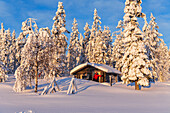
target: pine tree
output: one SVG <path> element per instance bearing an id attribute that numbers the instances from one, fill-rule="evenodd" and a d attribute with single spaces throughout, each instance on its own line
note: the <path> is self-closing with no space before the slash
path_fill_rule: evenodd
<path id="1" fill-rule="evenodd" d="M 158 76 L 159 76 L 158 80 L 161 82 L 163 82 L 167 81 L 170 77 L 169 66 L 170 68 L 170 57 L 168 51 L 169 53 L 168 48 L 164 42 L 162 38 L 161 40 L 160 38 L 161 42 L 158 48 L 157 49 L 158 53 L 157 58 L 158 72 Z"/>
<path id="2" fill-rule="evenodd" d="M 98 15 L 97 12 L 96 8 L 94 11 L 94 18 L 92 19 L 94 19 L 90 35 L 89 41 L 86 48 L 86 51 L 87 55 L 86 53 L 87 59 L 87 61 L 90 62 L 95 62 L 96 58 L 95 59 L 94 49 L 95 51 L 95 46 L 98 46 L 94 44 L 96 44 L 97 36 L 98 38 L 101 34 L 102 33 L 100 24 L 101 24 L 100 18 L 101 19 Z"/>
<path id="3" fill-rule="evenodd" d="M 151 20 L 149 24 L 148 25 L 146 21 L 145 24 L 146 28 L 143 29 L 145 36 L 145 42 L 147 51 L 147 55 L 149 59 L 150 60 L 152 65 L 151 66 L 152 73 L 154 77 L 154 79 L 157 79 L 159 75 L 159 72 L 158 71 L 160 67 L 158 65 L 158 61 L 159 53 L 158 49 L 160 44 L 160 38 L 157 37 L 161 36 L 163 35 L 158 32 L 158 28 L 159 28 L 156 22 L 155 23 L 155 18 L 151 12 L 151 17 L 150 15 Z"/>
<path id="4" fill-rule="evenodd" d="M 5 82 L 7 80 L 8 76 L 7 74 L 6 74 L 8 70 L 3 63 L 4 62 L 0 62 L 0 82 Z"/>
<path id="5" fill-rule="evenodd" d="M 84 28 L 85 32 L 84 34 L 85 38 L 83 40 L 83 46 L 85 57 L 85 62 L 89 61 L 88 60 L 87 56 L 88 54 L 88 49 L 87 49 L 90 39 L 91 31 L 89 27 L 89 25 L 87 22 Z"/>
<path id="6" fill-rule="evenodd" d="M 54 51 L 55 49 L 55 54 L 52 56 L 57 59 L 56 60 L 55 62 L 58 62 L 58 65 L 55 65 L 61 70 L 59 74 L 62 75 L 64 75 L 65 74 L 67 62 L 66 61 L 66 56 L 67 40 L 68 40 L 65 34 L 63 33 L 69 33 L 69 31 L 64 27 L 66 26 L 65 21 L 66 23 L 65 18 L 66 16 L 63 4 L 62 2 L 58 2 L 58 9 L 56 13 L 56 16 L 53 18 L 54 22 L 52 29 L 52 36 L 54 40 L 55 47 Z"/>
<path id="7" fill-rule="evenodd" d="M 78 46 L 78 49 L 79 53 L 77 59 L 77 63 L 78 65 L 86 62 L 85 51 L 84 47 L 85 43 L 84 45 L 84 40 L 82 35 L 80 32 L 80 38 Z"/>
<path id="8" fill-rule="evenodd" d="M 104 29 L 102 33 L 102 36 L 104 40 L 103 40 L 106 46 L 106 54 L 105 52 L 106 56 L 106 60 L 105 58 L 106 62 L 106 64 L 111 66 L 115 65 L 112 63 L 114 62 L 113 59 L 112 54 L 113 56 L 112 50 L 113 52 L 113 46 L 112 41 L 111 30 L 110 32 L 109 27 L 105 27 L 104 25 Z"/>
<path id="9" fill-rule="evenodd" d="M 0 61 L 4 63 L 2 64 L 4 64 L 7 69 L 8 67 L 8 72 L 7 70 L 6 74 L 10 73 L 11 70 L 9 69 L 10 59 L 10 49 L 9 51 L 10 45 L 10 40 L 11 34 L 9 29 L 5 31 L 3 24 L 1 24 L 1 32 L 2 30 L 1 35 L 1 43 L 0 52 L 1 50 L 0 59 L 1 57 Z"/>
<path id="10" fill-rule="evenodd" d="M 120 71 L 121 71 L 122 65 L 123 67 L 122 60 L 123 56 L 125 51 L 123 39 L 124 39 L 123 36 L 123 22 L 120 20 L 118 23 L 117 28 L 120 29 L 119 31 L 115 32 L 116 39 L 115 40 L 113 44 L 114 45 L 113 48 L 114 53 L 113 54 L 113 58 L 116 63 L 115 67 Z"/>
<path id="11" fill-rule="evenodd" d="M 54 79 L 52 78 L 58 75 L 56 74 L 60 72 L 59 71 L 58 67 L 55 66 L 58 65 L 58 61 L 57 63 L 56 60 L 53 56 L 54 52 L 55 52 L 54 47 L 54 41 L 52 37 L 51 38 L 51 33 L 49 28 L 47 27 L 45 28 L 40 28 L 39 31 L 39 35 L 38 37 L 40 41 L 40 44 L 43 48 L 40 53 L 41 59 L 44 59 L 42 60 L 41 61 L 41 65 L 39 67 L 40 72 L 38 73 L 42 73 L 41 75 L 43 74 L 45 79 L 47 80 L 52 79 Z"/>
<path id="12" fill-rule="evenodd" d="M 138 90 L 139 90 L 139 86 L 137 85 L 148 86 L 149 84 L 149 78 L 152 78 L 152 74 L 150 70 L 149 71 L 150 66 L 150 62 L 146 54 L 147 52 L 145 48 L 145 44 L 144 44 L 142 32 L 139 28 L 137 20 L 137 17 L 144 17 L 146 16 L 142 13 L 141 12 L 141 6 L 140 6 L 142 2 L 141 0 L 126 0 L 125 5 L 126 5 L 125 8 L 124 13 L 125 11 L 124 22 L 124 29 L 123 34 L 125 38 L 124 37 L 125 49 L 125 53 L 122 60 L 123 65 L 122 70 L 123 75 L 121 78 L 125 84 L 126 83 L 135 82 L 135 89 Z"/>
<path id="13" fill-rule="evenodd" d="M 77 58 L 78 60 L 79 53 L 79 49 L 78 51 L 79 47 L 78 49 L 79 45 L 79 41 L 78 37 L 79 33 L 78 29 L 77 25 L 78 26 L 76 19 L 74 18 L 73 24 L 72 31 L 70 39 L 70 44 L 68 50 L 68 66 L 69 72 L 71 70 L 78 65 Z"/>
<path id="14" fill-rule="evenodd" d="M 13 74 L 14 74 L 14 73 L 17 68 L 16 63 L 17 65 L 16 52 L 17 52 L 16 47 L 16 35 L 15 30 L 14 30 L 11 37 L 10 42 L 11 43 L 10 46 L 9 50 L 10 52 L 10 66 L 9 66 Z"/>
<path id="15" fill-rule="evenodd" d="M 2 47 L 1 47 L 3 43 L 3 39 L 2 41 L 5 31 L 3 23 L 1 23 L 1 27 L 0 36 L 0 54 L 1 56 L 1 51 Z"/>
<path id="16" fill-rule="evenodd" d="M 95 42 L 94 46 L 95 45 L 93 50 L 94 58 L 94 62 L 100 64 L 106 64 L 107 63 L 106 58 L 107 60 L 107 47 L 105 41 L 105 37 L 101 35 L 104 34 L 100 31 L 96 33 L 96 37 L 94 38 L 96 38 L 94 44 Z"/>

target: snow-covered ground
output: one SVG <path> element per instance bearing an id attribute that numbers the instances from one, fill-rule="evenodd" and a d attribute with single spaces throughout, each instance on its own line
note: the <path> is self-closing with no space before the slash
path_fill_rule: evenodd
<path id="1" fill-rule="evenodd" d="M 48 85 L 43 80 L 39 80 L 39 90 L 38 94 L 34 94 L 33 90 L 28 90 L 22 93 L 18 93 L 14 92 L 12 88 L 15 80 L 13 76 L 9 76 L 9 80 L 5 83 L 0 83 L 0 113 L 20 113 L 18 112 L 25 113 L 82 113 L 170 113 L 170 82 L 162 83 L 157 82 L 150 87 L 152 88 L 144 88 L 140 91 L 135 91 L 133 86 L 122 85 L 121 83 L 115 83 L 112 87 L 100 84 L 96 82 L 83 80 L 76 80 L 78 87 L 78 92 L 73 95 L 67 95 L 66 92 L 70 82 L 71 78 L 60 78 L 57 82 L 62 91 L 51 94 L 44 95 L 40 95 L 44 87 Z"/>

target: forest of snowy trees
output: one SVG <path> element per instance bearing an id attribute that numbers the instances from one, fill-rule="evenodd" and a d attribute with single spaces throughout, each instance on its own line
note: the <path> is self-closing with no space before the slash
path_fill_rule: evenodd
<path id="1" fill-rule="evenodd" d="M 117 31 L 111 32 L 107 26 L 101 29 L 101 24 L 100 17 L 98 14 L 97 9 L 94 9 L 93 24 L 89 25 L 87 22 L 84 28 L 84 33 L 79 33 L 77 20 L 74 18 L 72 25 L 72 31 L 68 31 L 66 28 L 66 15 L 62 1 L 58 3 L 58 8 L 56 14 L 53 19 L 54 21 L 51 31 L 48 27 L 44 28 L 39 28 L 35 20 L 37 19 L 29 18 L 22 23 L 22 31 L 17 38 L 14 30 L 11 34 L 11 29 L 5 30 L 3 23 L 1 24 L 0 39 L 0 77 L 1 81 L 5 81 L 9 74 L 14 74 L 16 79 L 14 87 L 14 90 L 18 92 L 22 91 L 26 89 L 26 87 L 32 87 L 32 81 L 35 80 L 35 92 L 37 92 L 38 82 L 38 78 L 50 79 L 54 77 L 63 76 L 69 76 L 69 74 L 72 69 L 80 64 L 87 62 L 101 64 L 105 64 L 115 68 L 123 73 L 121 78 L 124 83 L 129 84 L 130 82 L 134 82 L 138 85 L 144 86 L 148 86 L 150 84 L 150 80 L 157 80 L 162 82 L 170 79 L 170 52 L 168 48 L 161 37 L 163 35 L 158 31 L 159 27 L 156 22 L 156 19 L 151 12 L 150 18 L 150 22 L 147 22 L 146 15 L 142 11 L 141 0 L 126 0 L 125 4 L 123 20 L 119 20 L 117 27 Z M 143 18 L 145 24 L 141 31 L 140 26 L 137 20 L 139 18 Z M 65 36 L 70 33 L 70 37 Z"/>

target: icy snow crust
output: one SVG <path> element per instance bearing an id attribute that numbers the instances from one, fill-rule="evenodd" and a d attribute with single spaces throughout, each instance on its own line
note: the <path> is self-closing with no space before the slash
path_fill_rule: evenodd
<path id="1" fill-rule="evenodd" d="M 20 113 L 18 112 L 25 113 L 65 113 L 169 113 L 170 109 L 170 82 L 162 83 L 158 82 L 154 84 L 153 83 L 151 88 L 144 88 L 140 91 L 135 91 L 134 86 L 130 86 L 122 85 L 122 83 L 116 83 L 111 87 L 100 84 L 96 82 L 76 79 L 77 84 L 78 88 L 78 92 L 73 95 L 66 95 L 67 91 L 71 78 L 58 78 L 57 82 L 62 91 L 51 94 L 45 95 L 39 95 L 42 91 L 44 87 L 48 85 L 46 81 L 39 79 L 39 83 L 38 94 L 35 94 L 33 89 L 27 90 L 22 93 L 18 93 L 14 92 L 12 88 L 15 80 L 13 76 L 9 76 L 8 82 L 4 83 L 0 83 L 0 113 Z"/>
<path id="2" fill-rule="evenodd" d="M 86 67 L 87 66 L 91 66 L 103 71 L 108 73 L 112 73 L 121 74 L 121 72 L 107 65 L 102 64 L 90 63 L 85 63 L 80 65 L 79 65 L 73 69 L 72 69 L 70 73 L 71 75 L 77 71 L 78 71 Z"/>

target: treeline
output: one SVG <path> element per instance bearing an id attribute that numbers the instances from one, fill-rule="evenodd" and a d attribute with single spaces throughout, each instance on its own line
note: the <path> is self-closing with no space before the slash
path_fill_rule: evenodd
<path id="1" fill-rule="evenodd" d="M 92 27 L 87 22 L 84 28 L 84 37 L 78 30 L 78 24 L 75 18 L 73 21 L 73 25 L 70 37 L 70 42 L 68 46 L 67 42 L 68 38 L 64 33 L 70 33 L 66 28 L 65 12 L 64 7 L 62 2 L 58 2 L 58 8 L 56 14 L 53 19 L 54 23 L 51 31 L 48 27 L 46 28 L 38 28 L 35 19 L 30 18 L 23 22 L 22 23 L 22 31 L 17 38 L 14 30 L 12 34 L 11 34 L 10 30 L 5 30 L 3 24 L 1 24 L 0 41 L 0 58 L 1 62 L 0 69 L 0 77 L 5 79 L 6 74 L 14 73 L 16 80 L 14 87 L 14 91 L 22 91 L 28 86 L 32 87 L 32 80 L 35 79 L 35 91 L 37 91 L 38 81 L 38 76 L 48 79 L 52 78 L 55 76 L 64 76 L 69 75 L 70 70 L 71 70 L 78 65 L 87 62 L 92 62 L 101 64 L 105 64 L 116 68 L 123 73 L 122 80 L 126 83 L 135 82 L 139 85 L 148 86 L 149 84 L 149 79 L 157 79 L 160 81 L 165 81 L 169 79 L 170 63 L 170 54 L 168 49 L 163 40 L 158 37 L 163 35 L 158 32 L 158 26 L 155 21 L 155 17 L 151 14 L 151 19 L 149 23 L 147 22 L 145 14 L 141 12 L 141 0 L 126 0 L 125 5 L 123 21 L 119 21 L 117 28 L 120 29 L 112 34 L 108 27 L 101 28 L 101 22 L 96 9 L 94 11 L 94 19 Z M 137 22 L 137 18 L 144 18 L 145 24 L 142 30 L 139 29 L 139 23 Z M 115 40 L 113 43 L 113 36 Z"/>

